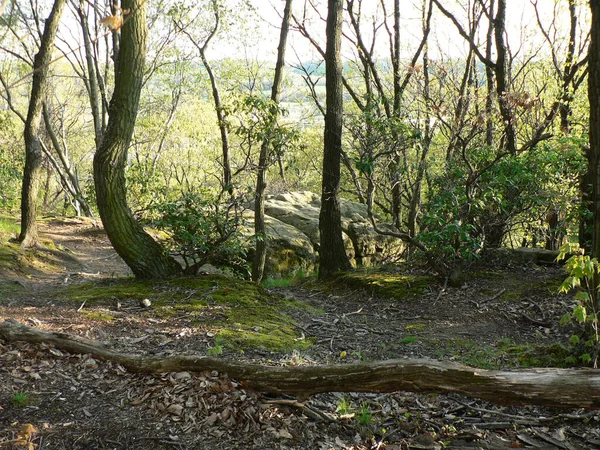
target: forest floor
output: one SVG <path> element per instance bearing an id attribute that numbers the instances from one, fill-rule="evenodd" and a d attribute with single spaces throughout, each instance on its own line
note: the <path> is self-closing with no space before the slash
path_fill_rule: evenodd
<path id="1" fill-rule="evenodd" d="M 99 223 L 85 219 L 46 219 L 42 234 L 51 249 L 20 253 L 6 244 L 0 256 L 0 322 L 10 318 L 39 329 L 66 332 L 105 342 L 110 348 L 127 353 L 153 355 L 202 354 L 272 365 L 300 365 L 424 357 L 456 361 L 476 367 L 509 369 L 527 367 L 564 366 L 571 329 L 559 326 L 560 317 L 574 306 L 572 296 L 556 294 L 565 274 L 559 265 L 540 266 L 501 258 L 481 262 L 467 273 L 461 288 L 444 287 L 426 274 L 397 269 L 357 272 L 336 283 L 321 284 L 309 279 L 286 286 L 253 290 L 237 281 L 229 285 L 224 276 L 202 275 L 200 281 L 138 283 L 130 279 L 129 269 L 113 251 Z M 600 417 L 597 411 L 551 409 L 532 406 L 508 407 L 462 396 L 398 392 L 391 394 L 321 393 L 302 404 L 288 397 L 272 397 L 248 390 L 223 374 L 178 372 L 156 376 L 133 374 L 112 363 L 83 355 L 72 355 L 43 344 L 0 342 L 0 448 L 57 449 L 496 449 L 514 448 L 573 449 L 600 448 Z M 264 297 L 264 305 L 246 299 L 250 294 Z M 227 303 L 233 295 L 236 304 Z M 140 303 L 149 298 L 150 306 Z"/>

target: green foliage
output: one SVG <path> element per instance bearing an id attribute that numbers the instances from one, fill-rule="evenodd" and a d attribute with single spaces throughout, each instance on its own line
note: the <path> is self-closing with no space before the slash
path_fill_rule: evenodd
<path id="1" fill-rule="evenodd" d="M 508 233 L 516 230 L 523 238 L 540 228 L 540 223 L 544 224 L 549 211 L 555 211 L 560 218 L 558 225 L 552 232 L 559 238 L 567 232 L 568 220 L 574 221 L 572 199 L 577 197 L 578 177 L 584 163 L 577 139 L 566 138 L 546 143 L 543 147 L 521 154 L 499 156 L 496 150 L 485 146 L 469 149 L 468 156 L 454 157 L 448 160 L 444 169 L 431 180 L 432 189 L 422 209 L 417 238 L 435 257 L 450 267 L 475 258 L 483 247 L 501 247 Z M 546 241 L 548 230 L 543 228 L 541 241 Z"/>
<path id="2" fill-rule="evenodd" d="M 410 344 L 418 341 L 418 337 L 414 336 L 405 336 L 398 342 L 401 344 Z"/>
<path id="3" fill-rule="evenodd" d="M 16 237 L 20 229 L 20 225 L 13 217 L 0 215 L 0 237 L 5 238 Z"/>
<path id="4" fill-rule="evenodd" d="M 336 412 L 340 414 L 341 415 L 347 415 L 351 414 L 352 409 L 352 405 L 350 401 L 348 400 L 344 394 L 342 394 L 342 395 L 338 402 L 337 403 L 336 408 Z"/>
<path id="5" fill-rule="evenodd" d="M 271 100 L 261 95 L 250 94 L 233 96 L 226 110 L 229 128 L 239 140 L 240 146 L 244 154 L 251 158 L 256 159 L 263 144 L 269 145 L 264 170 L 276 163 L 278 159 L 284 159 L 288 152 L 294 152 L 299 144 L 299 134 L 290 124 L 286 124 L 283 120 L 288 114 L 287 110 Z"/>
<path id="6" fill-rule="evenodd" d="M 465 260 L 470 261 L 476 258 L 483 245 L 483 236 L 465 213 L 466 198 L 462 196 L 459 185 L 443 180 L 438 180 L 441 189 L 431 199 L 424 208 L 424 212 L 420 221 L 421 230 L 416 239 L 427 248 L 433 257 L 441 261 L 448 266 L 453 266 Z"/>
<path id="7" fill-rule="evenodd" d="M 362 403 L 356 416 L 356 419 L 359 425 L 366 426 L 371 425 L 372 421 L 372 417 L 373 413 L 370 407 L 366 403 Z"/>
<path id="8" fill-rule="evenodd" d="M 292 286 L 298 284 L 307 278 L 310 275 L 305 274 L 303 270 L 299 269 L 292 277 L 284 278 L 267 278 L 263 280 L 262 285 L 266 288 L 280 288 Z"/>
<path id="9" fill-rule="evenodd" d="M 12 405 L 19 408 L 23 408 L 27 406 L 31 403 L 31 398 L 29 394 L 25 392 L 18 392 L 13 394 L 11 401 Z"/>
<path id="10" fill-rule="evenodd" d="M 20 191 L 23 167 L 23 158 L 24 154 L 20 145 L 21 137 L 19 132 L 21 127 L 17 123 L 9 114 L 7 111 L 0 111 L 0 209 L 8 211 L 14 210 L 18 207 L 20 199 Z"/>
<path id="11" fill-rule="evenodd" d="M 248 270 L 245 258 L 246 254 L 244 241 L 238 229 L 242 219 L 239 203 L 233 199 L 228 203 L 222 203 L 220 198 L 212 198 L 208 193 L 196 192 L 190 192 L 183 195 L 177 201 L 167 201 L 154 206 L 158 218 L 152 222 L 156 228 L 167 233 L 168 237 L 165 243 L 171 254 L 183 260 L 187 272 L 196 272 L 205 264 L 209 263 L 217 267 L 229 268 L 242 277 L 248 277 Z"/>
<path id="12" fill-rule="evenodd" d="M 206 353 L 209 356 L 217 356 L 223 354 L 223 350 L 224 340 L 222 336 L 218 334 L 215 337 L 215 339 L 214 346 L 209 348 Z"/>
<path id="13" fill-rule="evenodd" d="M 566 325 L 573 322 L 583 326 L 583 341 L 579 335 L 573 335 L 569 338 L 575 352 L 579 352 L 579 359 L 586 364 L 593 361 L 593 365 L 597 368 L 600 349 L 599 297 L 598 274 L 600 274 L 600 265 L 597 259 L 586 255 L 583 248 L 582 250 L 578 244 L 568 243 L 561 247 L 557 260 L 564 260 L 570 253 L 572 256 L 567 259 L 565 268 L 569 276 L 564 281 L 559 289 L 560 292 L 567 293 L 574 289 L 578 291 L 574 297 L 577 303 L 573 308 L 572 312 L 565 314 L 561 319 L 561 324 Z"/>

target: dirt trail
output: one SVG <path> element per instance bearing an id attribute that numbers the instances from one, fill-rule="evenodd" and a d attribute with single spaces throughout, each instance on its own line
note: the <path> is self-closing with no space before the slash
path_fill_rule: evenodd
<path id="1" fill-rule="evenodd" d="M 120 276 L 131 275 L 131 271 L 114 250 L 103 229 L 101 223 L 98 219 L 78 218 L 56 218 L 45 222 L 41 228 L 41 235 L 53 241 L 58 249 L 63 250 L 74 257 L 72 266 L 67 259 L 67 270 L 80 269 L 81 275 L 96 276 Z"/>

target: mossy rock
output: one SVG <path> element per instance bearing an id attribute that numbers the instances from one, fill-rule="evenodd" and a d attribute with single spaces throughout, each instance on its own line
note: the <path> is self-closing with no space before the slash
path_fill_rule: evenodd
<path id="1" fill-rule="evenodd" d="M 346 252 L 351 263 L 354 267 L 369 266 L 381 263 L 398 254 L 404 247 L 401 241 L 395 238 L 381 235 L 375 231 L 368 217 L 367 205 L 341 199 L 340 204 L 342 233 Z M 318 252 L 320 245 L 319 219 L 321 203 L 320 196 L 311 192 L 291 192 L 265 196 L 265 207 L 266 221 L 270 218 L 295 229 L 303 234 L 312 244 L 314 252 Z M 284 266 L 287 265 L 288 255 L 283 254 Z M 245 235 L 252 236 L 254 229 L 245 231 Z M 278 241 L 277 230 L 274 234 L 274 241 Z M 290 274 L 281 273 L 282 277 Z M 275 260 L 276 252 L 272 255 Z M 386 225 L 380 225 L 385 229 Z"/>
<path id="2" fill-rule="evenodd" d="M 265 273 L 272 277 L 284 277 L 293 276 L 299 272 L 310 273 L 315 271 L 317 263 L 317 254 L 311 241 L 301 230 L 272 217 L 266 216 L 265 221 L 268 242 L 265 269 Z M 248 211 L 245 215 L 245 224 L 242 231 L 248 237 L 254 233 L 254 214 Z M 249 238 L 248 251 L 248 262 L 253 260 L 255 249 L 254 240 Z"/>

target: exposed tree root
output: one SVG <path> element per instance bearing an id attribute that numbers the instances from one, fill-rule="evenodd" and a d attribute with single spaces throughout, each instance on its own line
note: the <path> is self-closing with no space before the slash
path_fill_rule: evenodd
<path id="1" fill-rule="evenodd" d="M 202 356 L 151 357 L 125 354 L 109 350 L 102 343 L 66 333 L 45 331 L 23 325 L 14 320 L 10 319 L 0 323 L 0 337 L 10 342 L 15 341 L 50 344 L 64 351 L 81 354 L 87 354 L 117 363 L 131 371 L 143 373 L 160 373 L 178 371 L 188 371 L 195 372 L 216 370 L 238 380 L 245 386 L 269 393 L 293 395 L 302 400 L 316 393 L 329 392 L 391 392 L 398 391 L 456 393 L 504 404 L 520 405 L 533 404 L 554 407 L 579 408 L 600 408 L 600 371 L 589 369 L 535 369 L 515 371 L 498 371 L 475 369 L 454 363 L 423 359 L 406 359 L 364 363 L 291 367 L 264 366 Z"/>

